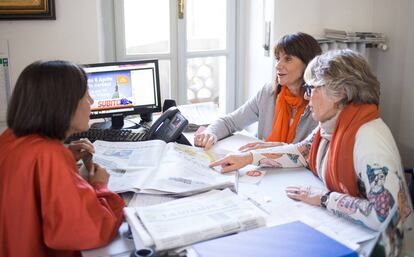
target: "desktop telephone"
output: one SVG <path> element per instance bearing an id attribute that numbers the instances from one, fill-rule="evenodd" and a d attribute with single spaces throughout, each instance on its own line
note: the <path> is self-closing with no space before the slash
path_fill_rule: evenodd
<path id="1" fill-rule="evenodd" d="M 183 144 L 191 145 L 191 143 L 186 139 L 182 133 L 188 124 L 188 120 L 181 114 L 177 107 L 171 107 L 165 111 L 153 124 L 149 130 L 148 135 L 148 140 L 155 139 L 160 139 L 166 142 L 177 142 Z"/>

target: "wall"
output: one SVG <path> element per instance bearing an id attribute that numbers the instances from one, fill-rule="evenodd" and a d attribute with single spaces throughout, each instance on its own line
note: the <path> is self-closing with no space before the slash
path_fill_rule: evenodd
<path id="1" fill-rule="evenodd" d="M 246 54 L 245 59 L 245 72 L 244 76 L 245 84 L 244 83 L 245 90 L 244 94 L 247 98 L 253 95 L 266 83 L 270 81 L 272 77 L 273 63 L 272 58 L 264 57 L 263 42 L 263 1 L 251 0 L 246 1 L 246 8 L 248 11 L 247 18 L 248 18 L 246 34 L 247 34 L 246 39 L 247 41 L 245 45 Z"/>
<path id="2" fill-rule="evenodd" d="M 286 34 L 301 31 L 306 32 L 316 37 L 320 37 L 324 35 L 323 28 L 333 28 L 347 30 L 363 31 L 372 29 L 373 0 L 350 0 L 345 3 L 341 0 L 293 0 L 289 1 L 275 0 L 274 15 L 274 35 L 276 40 Z"/>
<path id="3" fill-rule="evenodd" d="M 308 33 L 316 37 L 323 37 L 323 28 L 335 28 L 347 30 L 353 30 L 368 31 L 372 30 L 373 0 L 351 0 L 347 1 L 345 6 L 343 0 L 292 0 L 288 1 L 280 0 L 264 0 L 270 3 L 269 6 L 274 8 L 273 15 L 271 45 L 274 45 L 280 37 L 286 34 L 293 33 L 300 31 Z M 247 17 L 248 23 L 245 65 L 244 69 L 245 71 L 245 99 L 255 94 L 264 83 L 271 81 L 274 72 L 273 63 L 273 57 L 265 57 L 262 49 L 263 39 L 263 1 L 251 0 L 246 2 L 249 13 Z"/>
<path id="4" fill-rule="evenodd" d="M 410 0 L 376 0 L 374 7 L 374 30 L 378 31 L 382 31 L 387 35 L 388 39 L 389 50 L 378 54 L 376 65 L 376 71 L 381 83 L 381 104 L 382 116 L 391 129 L 399 147 L 405 167 L 414 167 L 414 89 L 413 85 L 414 77 L 414 31 L 412 27 L 414 23 L 414 2 Z"/>
<path id="5" fill-rule="evenodd" d="M 80 0 L 56 0 L 56 20 L 32 20 L 0 21 L 0 38 L 8 40 L 9 46 L 10 68 L 10 73 L 12 88 L 19 74 L 26 66 L 34 61 L 41 59 L 63 59 L 72 61 L 78 63 L 90 63 L 99 61 L 103 54 L 99 49 L 102 42 L 99 38 L 100 34 L 98 28 L 100 28 L 98 7 L 97 0 L 90 0 L 86 1 Z"/>

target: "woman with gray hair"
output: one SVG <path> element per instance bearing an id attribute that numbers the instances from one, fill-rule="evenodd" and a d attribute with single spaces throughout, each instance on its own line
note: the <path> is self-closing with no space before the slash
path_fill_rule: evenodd
<path id="1" fill-rule="evenodd" d="M 336 215 L 381 232 L 380 248 L 384 256 L 397 256 L 401 248 L 403 225 L 412 212 L 412 208 L 408 199 L 399 152 L 390 130 L 380 117 L 378 105 L 380 92 L 379 83 L 366 60 L 359 54 L 350 50 L 340 50 L 326 53 L 313 59 L 309 64 L 304 74 L 305 86 L 305 95 L 309 100 L 313 118 L 319 122 L 319 126 L 302 142 L 282 147 L 266 148 L 229 156 L 210 164 L 211 167 L 220 165 L 223 172 L 236 170 L 248 164 L 282 167 L 307 167 L 324 182 L 326 189 L 319 189 L 308 186 L 290 186 L 286 188 L 287 197 L 322 207 Z"/>

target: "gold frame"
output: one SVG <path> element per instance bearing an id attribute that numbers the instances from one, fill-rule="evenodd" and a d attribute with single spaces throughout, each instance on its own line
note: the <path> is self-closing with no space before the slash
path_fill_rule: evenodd
<path id="1" fill-rule="evenodd" d="M 29 19 L 47 19 L 54 20 L 56 19 L 55 12 L 55 5 L 54 0 L 0 0 L 0 20 L 6 20 Z"/>

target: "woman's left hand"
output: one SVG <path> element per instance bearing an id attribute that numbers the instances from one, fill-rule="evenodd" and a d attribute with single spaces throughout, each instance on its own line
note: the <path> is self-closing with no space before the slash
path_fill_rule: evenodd
<path id="1" fill-rule="evenodd" d="M 94 146 L 93 145 L 88 139 L 84 138 L 76 141 L 72 141 L 69 145 L 68 148 L 73 154 L 76 160 L 78 161 L 82 158 L 87 158 L 95 152 Z"/>
<path id="2" fill-rule="evenodd" d="M 286 187 L 285 191 L 288 197 L 292 199 L 305 202 L 309 204 L 317 206 L 321 206 L 321 197 L 327 192 L 323 189 L 317 188 L 310 186 L 305 187 L 301 186 L 290 186 Z"/>

